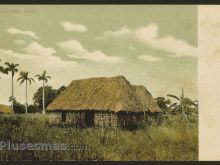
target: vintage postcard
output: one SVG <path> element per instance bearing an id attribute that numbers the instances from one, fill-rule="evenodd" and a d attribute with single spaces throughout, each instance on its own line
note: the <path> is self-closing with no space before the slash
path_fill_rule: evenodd
<path id="1" fill-rule="evenodd" d="M 199 159 L 199 129 L 200 101 L 198 94 L 198 43 L 205 43 L 202 53 L 207 53 L 220 43 L 218 39 L 219 24 L 215 23 L 219 18 L 210 7 L 193 5 L 18 5 L 0 5 L 0 60 L 0 160 L 88 160 L 147 161 L 182 160 L 193 161 Z M 214 41 L 207 37 L 205 31 L 218 35 Z M 209 76 L 203 77 L 200 81 L 205 87 L 209 81 Z M 214 17 L 209 20 L 206 10 L 210 10 Z M 210 59 L 203 59 L 204 64 L 208 64 Z M 213 25 L 216 31 L 210 31 Z M 219 50 L 215 48 L 216 56 Z M 212 116 L 214 121 L 218 116 Z M 202 36 L 201 41 L 198 35 Z M 200 158 L 205 159 L 206 155 Z"/>

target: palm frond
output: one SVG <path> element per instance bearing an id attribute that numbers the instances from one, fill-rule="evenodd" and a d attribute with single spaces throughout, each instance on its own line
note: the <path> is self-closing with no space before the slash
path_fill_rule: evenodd
<path id="1" fill-rule="evenodd" d="M 36 81 L 32 78 L 29 78 L 30 81 L 34 82 Z"/>
<path id="2" fill-rule="evenodd" d="M 174 103 L 170 105 L 169 108 L 175 107 L 177 104 L 178 103 Z"/>
<path id="3" fill-rule="evenodd" d="M 45 76 L 47 72 L 48 71 L 44 70 L 42 76 L 42 77 L 46 77 Z"/>
<path id="4" fill-rule="evenodd" d="M 42 75 L 37 74 L 39 75 L 35 75 L 35 77 L 37 77 L 39 81 L 43 81 L 42 80 L 46 82 L 44 83 L 47 83 L 49 78 L 50 79 L 52 78 L 50 76 L 46 76 L 47 71 L 45 69 L 42 74 Z"/>
<path id="5" fill-rule="evenodd" d="M 42 80 L 42 76 L 38 74 L 34 76 L 40 81 Z"/>
<path id="6" fill-rule="evenodd" d="M 19 77 L 17 80 L 17 82 L 24 79 L 22 78 L 24 77 Z"/>
<path id="7" fill-rule="evenodd" d="M 166 96 L 174 98 L 178 100 L 180 100 L 180 98 L 174 95 L 169 94 Z"/>
<path id="8" fill-rule="evenodd" d="M 24 83 L 25 79 L 22 79 L 20 83 L 20 85 Z"/>
<path id="9" fill-rule="evenodd" d="M 33 81 L 34 82 L 36 81 L 32 78 L 28 78 L 27 80 L 29 83 L 30 85 Z"/>
<path id="10" fill-rule="evenodd" d="M 31 84 L 31 80 L 29 79 L 26 80 L 30 83 L 28 84 Z"/>
<path id="11" fill-rule="evenodd" d="M 185 89 L 181 88 L 181 93 L 182 91 L 181 96 L 183 99 L 184 97 L 184 90 Z"/>
<path id="12" fill-rule="evenodd" d="M 192 100 L 188 98 L 184 98 L 183 102 L 184 104 L 197 106 L 197 104 L 192 101 Z"/>
<path id="13" fill-rule="evenodd" d="M 5 62 L 5 65 L 9 67 L 12 65 L 8 62 Z"/>

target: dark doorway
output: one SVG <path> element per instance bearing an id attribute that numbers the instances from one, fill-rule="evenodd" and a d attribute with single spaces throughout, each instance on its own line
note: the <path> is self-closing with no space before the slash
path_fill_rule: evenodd
<path id="1" fill-rule="evenodd" d="M 94 125 L 94 112 L 90 111 L 86 111 L 85 114 L 85 123 L 86 127 L 93 127 Z"/>
<path id="2" fill-rule="evenodd" d="M 62 112 L 62 122 L 66 122 L 66 118 L 67 114 L 66 112 Z"/>

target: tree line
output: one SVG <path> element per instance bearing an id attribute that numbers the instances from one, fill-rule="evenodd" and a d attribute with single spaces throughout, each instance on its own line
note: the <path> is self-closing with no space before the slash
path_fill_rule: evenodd
<path id="1" fill-rule="evenodd" d="M 17 80 L 20 84 L 20 85 L 25 84 L 25 104 L 23 105 L 18 102 L 14 96 L 14 78 L 15 74 L 20 70 L 18 70 L 19 64 L 18 64 L 6 62 L 5 61 L 4 66 L 0 66 L 0 71 L 2 74 L 6 74 L 11 76 L 11 97 L 10 95 L 9 100 L 11 103 L 11 107 L 14 112 L 16 112 L 20 113 L 23 106 L 25 107 L 25 113 L 28 113 L 28 89 L 28 85 L 30 85 L 35 82 L 35 80 L 34 78 L 38 79 L 37 80 L 42 82 L 42 87 L 38 89 L 38 90 L 34 95 L 33 99 L 34 99 L 34 106 L 33 105 L 32 106 L 32 110 L 34 109 L 33 107 L 35 106 L 36 107 L 37 104 L 37 106 L 42 108 L 42 112 L 44 115 L 45 111 L 45 86 L 48 82 L 51 77 L 47 75 L 47 71 L 44 70 L 42 74 L 38 74 L 33 77 L 30 77 L 29 72 L 24 71 L 20 71 L 19 76 Z M 53 87 L 46 86 L 46 90 L 48 90 L 48 92 L 51 92 L 52 88 Z M 62 87 L 59 91 L 63 89 L 65 87 Z M 39 99 L 39 95 L 41 96 L 41 99 Z M 16 106 L 16 110 L 14 108 L 15 104 Z M 39 94 L 39 92 L 43 93 L 41 94 Z M 57 95 L 59 93 L 58 91 Z M 38 102 L 41 101 L 41 103 Z"/>

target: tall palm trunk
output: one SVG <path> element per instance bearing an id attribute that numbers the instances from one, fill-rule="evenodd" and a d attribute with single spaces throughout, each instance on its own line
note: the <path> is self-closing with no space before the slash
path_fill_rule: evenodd
<path id="1" fill-rule="evenodd" d="M 14 112 L 14 91 L 13 78 L 13 72 L 12 75 L 12 103 L 11 107 L 12 105 L 12 109 Z"/>
<path id="2" fill-rule="evenodd" d="M 26 113 L 27 115 L 27 105 L 28 107 L 27 98 L 27 79 L 26 82 L 26 102 L 25 107 Z"/>
<path id="3" fill-rule="evenodd" d="M 43 109 L 42 113 L 45 114 L 45 98 L 44 85 L 44 79 L 43 82 Z"/>

